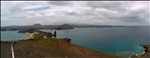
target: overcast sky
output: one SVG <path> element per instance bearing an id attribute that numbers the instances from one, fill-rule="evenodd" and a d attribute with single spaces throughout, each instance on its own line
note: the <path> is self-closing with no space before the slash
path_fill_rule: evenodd
<path id="1" fill-rule="evenodd" d="M 16 25 L 30 25 L 34 24 L 39 23 L 43 25 L 47 25 L 51 24 L 55 25 L 56 24 L 62 24 L 66 23 L 71 24 L 86 24 L 105 25 L 150 25 L 150 3 L 147 1 L 144 2 L 140 1 L 125 1 L 127 2 L 112 1 L 108 2 L 110 1 L 105 2 L 101 1 L 29 1 L 31 2 L 25 1 L 20 1 L 22 2 L 16 1 L 2 1 L 1 4 L 1 26 Z"/>

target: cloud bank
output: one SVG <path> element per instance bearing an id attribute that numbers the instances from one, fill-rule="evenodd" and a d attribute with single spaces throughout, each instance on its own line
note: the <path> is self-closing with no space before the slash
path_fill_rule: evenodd
<path id="1" fill-rule="evenodd" d="M 2 1 L 1 4 L 1 24 L 2 26 L 13 25 L 29 25 L 39 23 L 44 25 L 53 24 L 62 24 L 66 23 L 73 24 L 85 24 L 102 25 L 133 25 L 137 26 L 146 25 L 150 25 L 150 17 L 149 2 L 147 1 L 127 1 L 123 2 L 117 1 L 105 1 L 107 2 L 101 1 Z"/>

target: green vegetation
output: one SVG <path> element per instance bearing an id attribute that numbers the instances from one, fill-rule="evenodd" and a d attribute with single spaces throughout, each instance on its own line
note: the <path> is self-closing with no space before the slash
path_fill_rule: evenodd
<path id="1" fill-rule="evenodd" d="M 35 40 L 39 40 L 44 38 L 44 36 L 40 34 L 35 34 L 33 38 Z"/>

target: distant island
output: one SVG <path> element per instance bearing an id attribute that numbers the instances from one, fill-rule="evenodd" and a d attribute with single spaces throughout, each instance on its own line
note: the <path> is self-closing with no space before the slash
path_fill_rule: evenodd
<path id="1" fill-rule="evenodd" d="M 27 29 L 31 28 L 44 29 L 58 30 L 72 29 L 77 28 L 102 28 L 115 27 L 126 27 L 124 26 L 116 26 L 102 25 L 77 25 L 69 24 L 55 25 L 45 25 L 37 24 L 33 24 L 35 25 L 21 26 L 5 26 L 1 27 L 1 31 L 15 31 Z"/>

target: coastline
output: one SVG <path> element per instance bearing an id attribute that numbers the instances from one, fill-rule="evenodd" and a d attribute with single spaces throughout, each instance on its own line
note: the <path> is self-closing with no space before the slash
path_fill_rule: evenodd
<path id="1" fill-rule="evenodd" d="M 145 48 L 145 50 L 143 54 L 139 56 L 136 56 L 136 55 L 131 58 L 149 58 L 150 56 L 150 44 L 146 45 L 140 45 Z"/>

